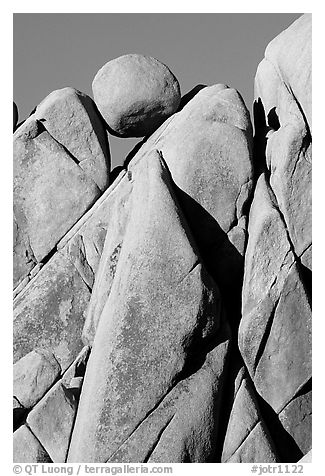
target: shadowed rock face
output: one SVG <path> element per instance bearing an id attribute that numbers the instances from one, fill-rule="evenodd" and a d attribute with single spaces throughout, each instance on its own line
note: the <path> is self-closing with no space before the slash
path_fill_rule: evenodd
<path id="1" fill-rule="evenodd" d="M 304 15 L 269 44 L 258 68 L 255 80 L 255 158 L 260 170 L 264 171 L 257 183 L 249 216 L 248 243 L 245 258 L 245 268 L 242 297 L 242 317 L 239 329 L 239 346 L 246 365 L 260 398 L 260 403 L 271 432 L 278 435 L 280 458 L 287 461 L 297 461 L 311 448 L 311 233 L 311 20 L 311 15 Z"/>
<path id="2" fill-rule="evenodd" d="M 15 102 L 13 102 L 13 131 L 15 131 L 18 121 L 18 108 Z"/>
<path id="3" fill-rule="evenodd" d="M 312 45 L 311 41 L 312 37 L 312 14 L 304 14 L 285 30 L 269 43 L 265 51 L 265 58 L 259 66 L 266 63 L 273 67 L 274 73 L 277 73 L 278 83 L 282 82 L 287 88 L 296 100 L 307 123 L 311 128 L 312 114 L 311 116 L 312 103 L 311 99 L 312 63 L 311 51 Z M 282 95 L 281 90 L 276 91 L 272 76 L 263 81 L 263 76 L 259 82 L 259 70 L 257 71 L 256 84 L 257 88 L 261 87 L 266 93 L 267 104 L 265 108 L 266 112 L 276 105 L 276 94 Z"/>
<path id="4" fill-rule="evenodd" d="M 255 77 L 254 139 L 249 114 L 239 92 L 222 84 L 195 87 L 155 123 L 155 102 L 164 100 L 158 94 L 164 66 L 138 57 L 121 72 L 120 59 L 110 66 L 95 87 L 112 104 L 121 92 L 123 81 L 130 81 L 133 86 L 126 93 L 124 105 L 136 100 L 138 92 L 146 102 L 144 116 L 138 108 L 127 127 L 148 132 L 146 120 L 151 117 L 150 134 L 127 157 L 124 166 L 114 172 L 114 182 L 107 189 L 108 150 L 101 120 L 91 99 L 72 88 L 52 92 L 14 134 L 16 161 L 14 194 L 17 236 L 14 250 L 16 284 L 14 301 L 14 462 L 94 462 L 94 463 L 242 462 L 263 463 L 311 461 L 311 102 L 310 15 L 304 15 L 270 43 Z M 109 97 L 105 84 L 111 66 L 123 79 Z M 134 81 L 151 68 L 147 84 L 135 92 Z M 143 66 L 142 73 L 128 78 L 126 72 Z"/>
<path id="5" fill-rule="evenodd" d="M 265 53 L 265 57 L 258 67 L 255 80 L 255 109 L 259 109 L 261 116 L 256 124 L 257 138 L 261 141 L 266 136 L 266 147 L 264 151 L 267 168 L 270 174 L 269 183 L 275 195 L 279 209 L 285 222 L 294 251 L 304 267 L 311 271 L 311 159 L 312 155 L 311 88 L 311 15 L 304 15 L 269 44 Z M 261 161 L 264 157 L 259 155 L 257 159 Z"/>
<path id="6" fill-rule="evenodd" d="M 252 180 L 252 165 L 251 149 L 252 133 L 250 120 L 248 112 L 238 92 L 224 85 L 220 84 L 204 88 L 197 93 L 193 99 L 186 104 L 182 110 L 167 121 L 144 143 L 130 163 L 129 169 L 150 150 L 157 149 L 161 151 L 167 163 L 174 181 L 177 186 L 197 202 L 216 220 L 224 233 L 228 233 L 237 223 L 243 215 L 243 207 L 248 198 Z M 189 220 L 193 219 L 190 213 L 186 213 Z"/>
<path id="7" fill-rule="evenodd" d="M 250 213 L 248 245 L 245 258 L 245 272 L 243 288 L 243 314 L 239 330 L 239 346 L 248 369 L 257 389 L 263 398 L 273 409 L 276 413 L 280 412 L 311 377 L 311 312 L 309 302 L 296 259 L 290 244 L 285 226 L 263 174 L 258 181 Z"/>
<path id="8" fill-rule="evenodd" d="M 248 111 L 241 97 L 237 91 L 222 84 L 217 84 L 200 90 L 182 109 L 163 124 L 143 145 L 129 163 L 129 170 L 146 154 L 153 149 L 161 150 L 177 188 L 177 196 L 201 253 L 206 267 L 218 285 L 222 294 L 231 324 L 238 323 L 240 315 L 240 297 L 243 268 L 243 258 L 246 242 L 246 209 L 249 202 L 253 183 L 252 152 L 252 130 Z"/>
<path id="9" fill-rule="evenodd" d="M 256 399 L 254 389 L 248 375 L 246 375 L 244 368 L 240 368 L 234 383 L 234 393 L 232 405 L 222 452 L 221 462 L 229 462 L 233 463 L 240 462 L 273 462 L 280 461 L 276 451 L 275 446 L 264 422 Z"/>
<path id="10" fill-rule="evenodd" d="M 230 309 L 231 321 L 238 320 L 243 264 L 243 257 L 246 239 L 246 214 L 245 206 L 249 199 L 252 183 L 252 168 L 251 145 L 252 141 L 251 124 L 247 110 L 239 94 L 223 85 L 217 85 L 202 90 L 178 113 L 165 122 L 138 150 L 128 165 L 129 186 L 117 187 L 114 193 L 116 197 L 112 211 L 114 217 L 105 245 L 105 249 L 98 272 L 88 312 L 84 333 L 85 342 L 92 343 L 100 314 L 111 287 L 118 258 L 121 248 L 126 226 L 130 218 L 130 207 L 128 197 L 133 186 L 132 178 L 135 170 L 148 153 L 156 149 L 161 151 L 175 183 L 175 193 L 200 251 L 206 267 L 221 289 L 226 307 Z"/>

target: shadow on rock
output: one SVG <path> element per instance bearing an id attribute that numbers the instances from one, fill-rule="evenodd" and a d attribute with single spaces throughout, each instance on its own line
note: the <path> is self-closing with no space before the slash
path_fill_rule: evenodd
<path id="1" fill-rule="evenodd" d="M 224 303 L 228 319 L 232 332 L 237 334 L 238 327 L 241 315 L 241 292 L 243 276 L 244 262 L 244 258 L 231 242 L 227 235 L 222 229 L 216 220 L 195 200 L 185 192 L 175 185 L 175 191 L 189 226 L 205 267 L 218 286 Z"/>
<path id="2" fill-rule="evenodd" d="M 193 99 L 196 95 L 196 94 L 207 86 L 202 84 L 198 84 L 191 90 L 181 98 L 180 104 L 177 112 L 181 111 L 189 101 Z"/>

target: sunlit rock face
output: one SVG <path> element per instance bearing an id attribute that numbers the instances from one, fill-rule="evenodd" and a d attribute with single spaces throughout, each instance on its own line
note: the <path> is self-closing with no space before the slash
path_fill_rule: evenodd
<path id="1" fill-rule="evenodd" d="M 311 42 L 311 15 L 303 15 L 269 44 L 255 76 L 254 136 L 249 112 L 239 92 L 223 84 L 197 85 L 181 99 L 179 83 L 170 70 L 156 59 L 139 55 L 127 55 L 108 62 L 97 74 L 93 83 L 94 100 L 72 88 L 59 89 L 48 95 L 14 133 L 14 375 L 13 402 L 15 462 L 172 463 L 265 463 L 311 461 Z M 124 164 L 110 173 L 109 135 L 146 137 L 127 155 Z M 14 113 L 14 130 L 18 119 Z"/>

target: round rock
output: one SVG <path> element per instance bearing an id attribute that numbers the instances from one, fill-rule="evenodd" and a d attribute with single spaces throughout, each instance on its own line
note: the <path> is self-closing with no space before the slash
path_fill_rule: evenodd
<path id="1" fill-rule="evenodd" d="M 112 133 L 122 137 L 143 137 L 152 133 L 170 116 L 177 111 L 181 99 L 179 83 L 168 67 L 154 58 L 137 54 L 128 54 L 107 62 L 98 72 L 93 81 L 92 86 L 95 103 L 110 129 Z"/>

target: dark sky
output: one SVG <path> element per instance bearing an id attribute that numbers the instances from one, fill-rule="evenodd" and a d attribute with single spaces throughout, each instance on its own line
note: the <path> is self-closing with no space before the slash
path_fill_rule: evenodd
<path id="1" fill-rule="evenodd" d="M 26 118 L 35 106 L 51 91 L 68 86 L 78 89 L 92 97 L 91 84 L 95 75 L 102 65 L 114 58 L 127 53 L 139 53 L 155 57 L 167 65 L 175 75 L 179 81 L 183 95 L 199 83 L 208 84 L 224 83 L 239 90 L 243 97 L 249 110 L 252 109 L 254 77 L 258 63 L 262 60 L 266 46 L 275 36 L 286 28 L 302 14 L 298 13 L 106 13 L 35 13 L 15 13 L 14 18 L 14 68 L 13 72 L 14 84 L 14 99 L 18 107 L 20 120 Z M 110 143 L 113 166 L 123 163 L 125 156 L 140 139 L 121 139 L 110 137 Z"/>

